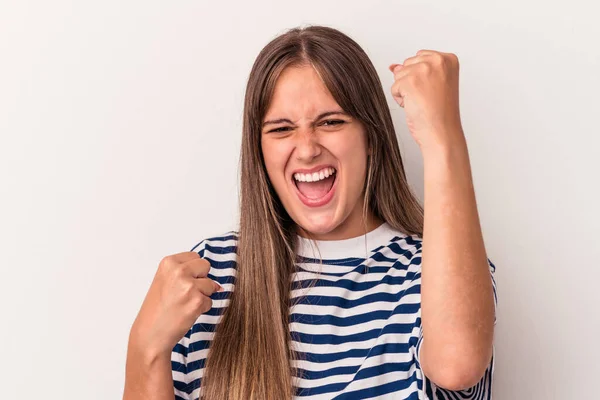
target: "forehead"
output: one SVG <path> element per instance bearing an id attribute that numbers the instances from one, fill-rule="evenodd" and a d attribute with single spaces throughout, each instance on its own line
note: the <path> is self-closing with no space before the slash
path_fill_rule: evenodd
<path id="1" fill-rule="evenodd" d="M 269 107 L 265 115 L 265 119 L 284 117 L 293 119 L 310 118 L 316 116 L 324 110 L 340 108 L 330 92 L 316 71 L 312 66 L 304 66 L 300 67 L 288 67 L 281 74 L 276 82 L 273 95 L 271 99 Z"/>

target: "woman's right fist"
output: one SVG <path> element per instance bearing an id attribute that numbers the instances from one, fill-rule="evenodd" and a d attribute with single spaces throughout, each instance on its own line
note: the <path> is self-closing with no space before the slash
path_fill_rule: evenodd
<path id="1" fill-rule="evenodd" d="M 183 252 L 162 258 L 157 271 L 139 312 L 131 329 L 130 340 L 137 349 L 153 356 L 170 353 L 173 348 L 192 326 L 199 316 L 211 309 L 212 305 L 211 295 L 216 291 L 223 291 L 222 287 L 216 282 L 207 277 L 210 267 L 209 262 L 201 258 L 197 252 Z"/>

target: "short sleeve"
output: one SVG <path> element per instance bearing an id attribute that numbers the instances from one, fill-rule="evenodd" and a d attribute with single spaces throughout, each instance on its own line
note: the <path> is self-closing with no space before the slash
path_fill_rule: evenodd
<path id="1" fill-rule="evenodd" d="M 497 296 L 496 287 L 495 272 L 496 268 L 494 264 L 488 258 L 488 264 L 490 271 L 490 275 L 492 282 L 493 287 L 494 305 L 494 325 L 496 325 L 497 317 Z"/>
<path id="2" fill-rule="evenodd" d="M 428 380 L 424 376 L 424 386 L 423 390 L 426 392 L 427 398 L 434 399 L 438 398 L 442 399 L 459 398 L 462 400 L 491 400 L 492 381 L 495 359 L 495 348 L 493 345 L 492 352 L 492 356 L 491 361 L 481 379 L 477 384 L 470 388 L 460 391 L 452 391 L 438 387 L 432 382 Z M 496 325 L 496 312 L 497 304 L 496 281 L 494 276 L 496 269 L 495 265 L 488 258 L 488 265 L 493 288 L 494 304 L 494 325 Z M 420 351 L 424 338 L 421 327 L 416 347 L 416 356 L 420 365 Z"/>
<path id="3" fill-rule="evenodd" d="M 172 350 L 171 355 L 171 364 L 174 389 L 175 400 L 192 400 L 188 389 L 189 385 L 187 371 L 187 357 L 189 342 L 189 331 L 175 346 Z"/>

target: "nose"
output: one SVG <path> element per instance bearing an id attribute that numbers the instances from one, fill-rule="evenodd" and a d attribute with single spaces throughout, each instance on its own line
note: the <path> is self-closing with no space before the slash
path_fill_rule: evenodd
<path id="1" fill-rule="evenodd" d="M 310 128 L 306 128 L 298 131 L 296 138 L 295 153 L 296 151 L 296 158 L 300 161 L 307 163 L 309 163 L 319 156 L 322 152 L 322 148 L 320 144 L 317 136 L 315 132 Z"/>

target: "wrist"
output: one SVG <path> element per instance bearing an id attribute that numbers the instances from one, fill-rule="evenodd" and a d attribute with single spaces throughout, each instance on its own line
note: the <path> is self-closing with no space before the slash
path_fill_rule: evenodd
<path id="1" fill-rule="evenodd" d="M 136 362 L 148 367 L 153 365 L 156 363 L 166 359 L 170 361 L 171 355 L 171 349 L 158 345 L 150 340 L 147 340 L 147 336 L 140 332 L 134 324 L 131 330 L 129 338 L 128 349 L 128 357 L 134 358 Z"/>
<path id="2" fill-rule="evenodd" d="M 444 140 L 434 142 L 421 146 L 421 150 L 423 157 L 424 163 L 433 162 L 437 163 L 446 161 L 450 161 L 459 159 L 463 159 L 468 156 L 468 149 L 465 136 L 464 135 L 461 130 L 460 132 L 454 132 L 441 135 L 444 139 Z"/>

